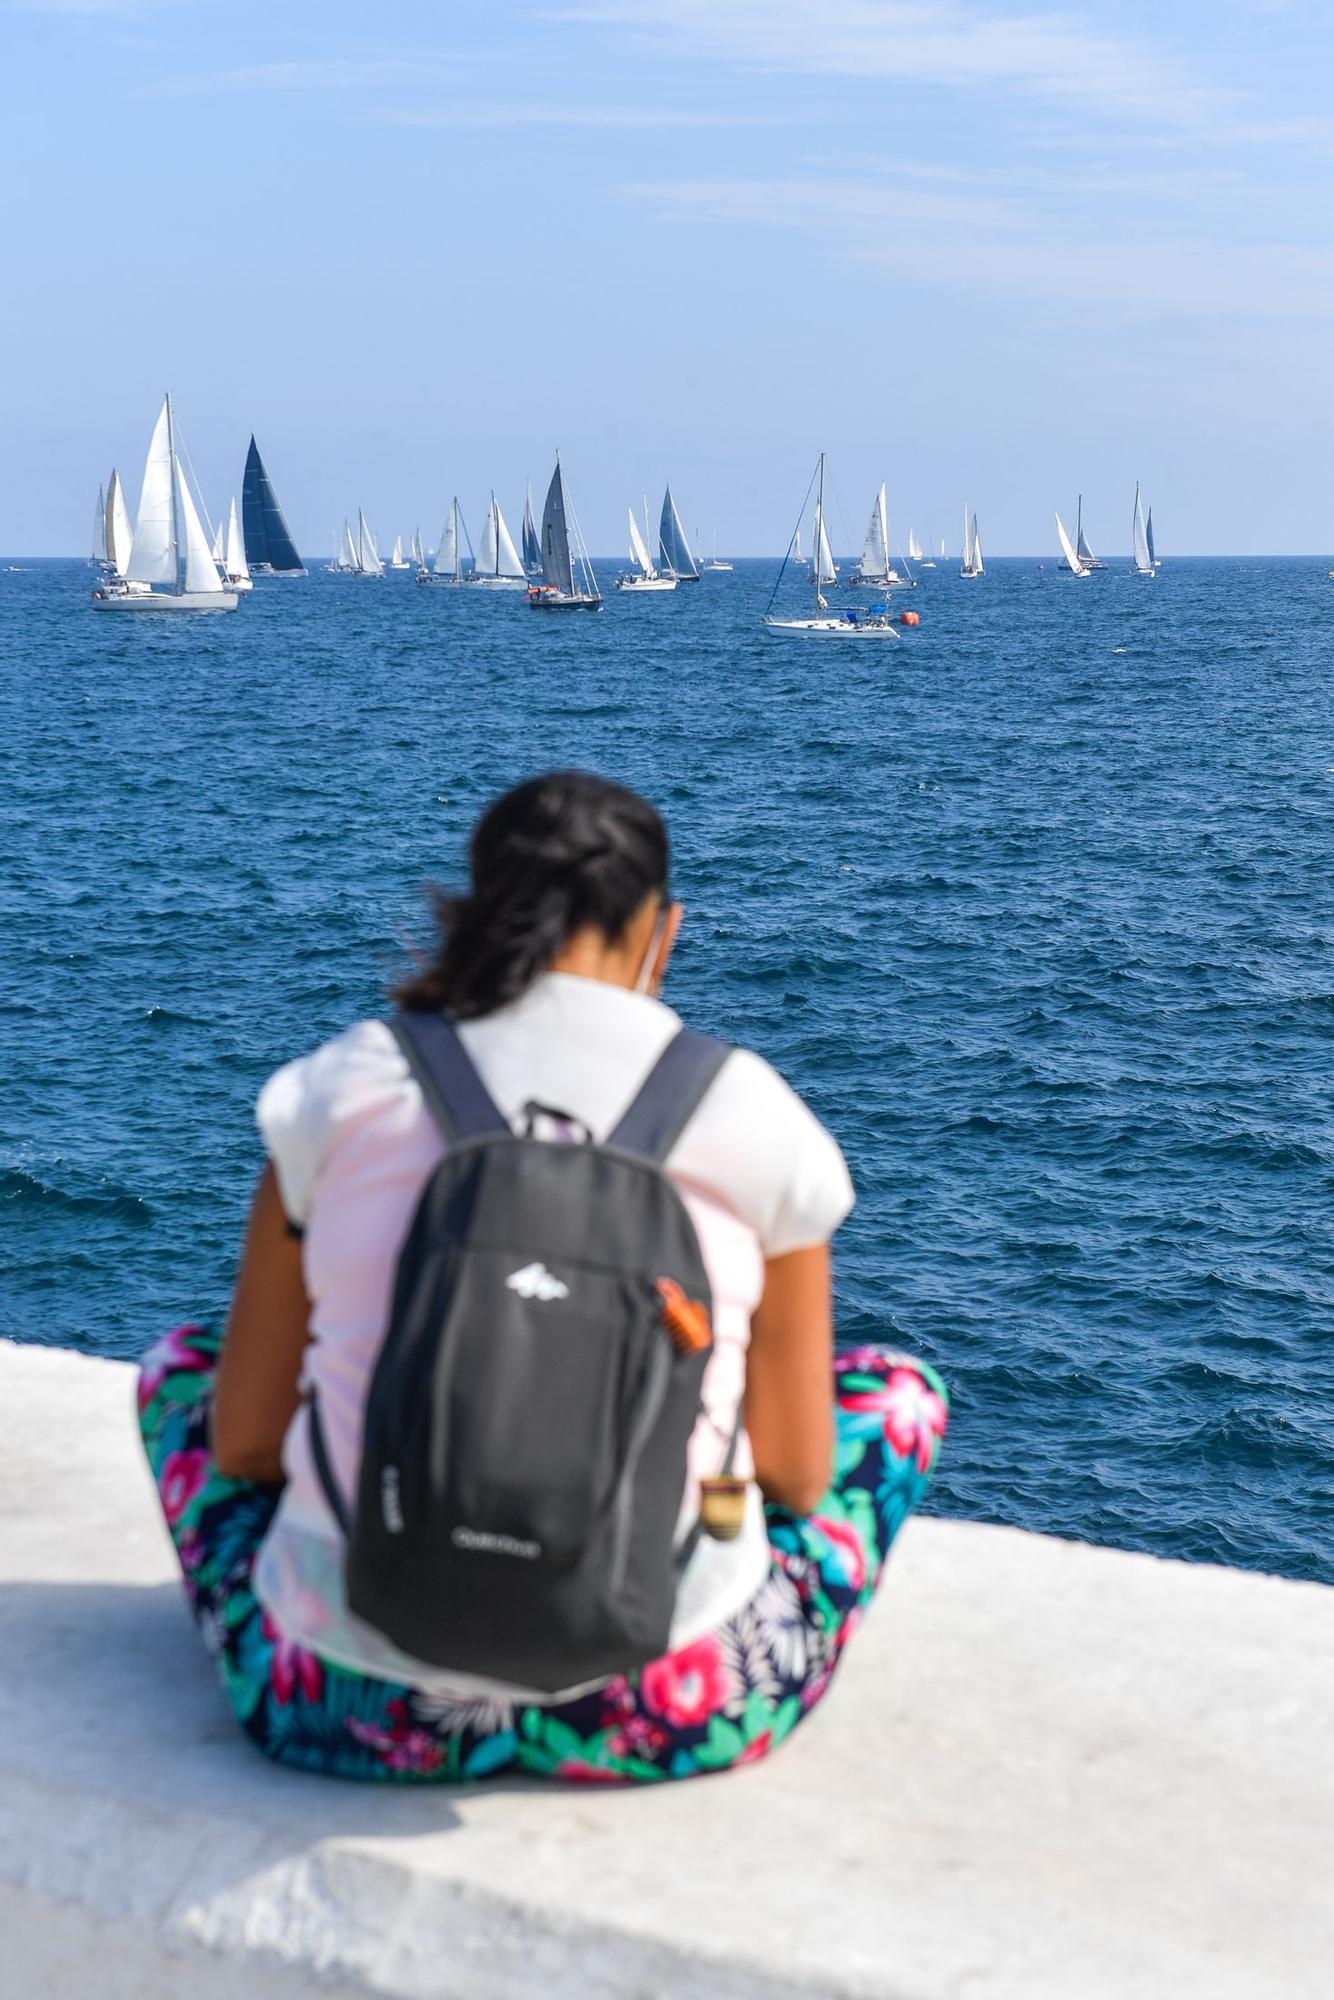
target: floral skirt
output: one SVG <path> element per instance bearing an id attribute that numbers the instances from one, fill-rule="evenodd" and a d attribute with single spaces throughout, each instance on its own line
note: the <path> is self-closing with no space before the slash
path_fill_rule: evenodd
<path id="1" fill-rule="evenodd" d="M 252 1584 L 253 1565 L 277 1505 L 280 1489 L 222 1476 L 210 1456 L 210 1407 L 221 1336 L 213 1329 L 189 1324 L 172 1332 L 146 1355 L 138 1387 L 141 1432 L 195 1618 L 239 1724 L 264 1753 L 289 1767 L 365 1780 L 453 1782 L 509 1771 L 585 1780 L 656 1780 L 687 1776 L 756 1761 L 785 1738 L 827 1691 L 847 1642 L 877 1585 L 891 1542 L 929 1483 L 947 1423 L 947 1392 L 932 1368 L 876 1346 L 845 1351 L 835 1361 L 837 1440 L 833 1484 L 813 1514 L 799 1518 L 775 1506 L 766 1510 L 772 1559 L 768 1576 L 752 1601 L 718 1630 L 578 1698 L 537 1706 L 478 1698 L 449 1700 L 339 1666 L 289 1642 L 258 1602 Z"/>

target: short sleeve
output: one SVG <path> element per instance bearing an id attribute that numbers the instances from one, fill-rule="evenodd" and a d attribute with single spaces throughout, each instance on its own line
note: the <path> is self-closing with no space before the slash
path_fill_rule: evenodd
<path id="1" fill-rule="evenodd" d="M 766 1259 L 828 1242 L 854 1206 L 854 1190 L 839 1145 L 786 1082 L 768 1063 L 751 1051 L 735 1049 L 671 1160 L 673 1171 L 717 1190 L 755 1231 Z"/>
<path id="2" fill-rule="evenodd" d="M 392 1037 L 384 1024 L 368 1020 L 275 1072 L 262 1087 L 256 1105 L 257 1124 L 277 1176 L 284 1211 L 290 1223 L 303 1230 L 308 1221 L 319 1178 L 338 1130 L 361 1109 L 368 1096 L 382 1096 L 386 1084 L 407 1073 Z"/>

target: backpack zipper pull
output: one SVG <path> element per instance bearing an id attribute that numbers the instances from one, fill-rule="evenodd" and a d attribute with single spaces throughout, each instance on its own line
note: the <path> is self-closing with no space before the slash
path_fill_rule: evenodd
<path id="1" fill-rule="evenodd" d="M 678 1352 L 684 1355 L 704 1352 L 712 1346 L 713 1336 L 709 1313 L 703 1305 L 689 1299 L 680 1285 L 670 1278 L 659 1278 L 654 1283 L 661 1302 L 661 1318 Z"/>

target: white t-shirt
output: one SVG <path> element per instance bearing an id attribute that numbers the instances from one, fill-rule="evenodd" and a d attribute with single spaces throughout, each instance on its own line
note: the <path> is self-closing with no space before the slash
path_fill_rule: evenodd
<path id="1" fill-rule="evenodd" d="M 313 1334 L 303 1362 L 303 1386 L 317 1390 L 333 1471 L 345 1493 L 356 1492 L 363 1405 L 387 1321 L 396 1260 L 426 1180 L 446 1148 L 397 1042 L 383 1022 L 365 1021 L 274 1074 L 259 1093 L 258 1118 L 289 1218 L 304 1229 L 303 1258 Z M 701 1415 L 691 1441 L 681 1522 L 695 1519 L 699 1480 L 719 1472 L 743 1397 L 751 1315 L 761 1295 L 765 1259 L 828 1241 L 852 1206 L 852 1187 L 837 1144 L 772 1068 L 752 1052 L 735 1050 L 666 1162 L 698 1232 L 713 1295 L 715 1344 L 704 1378 Z M 518 1131 L 532 1099 L 568 1112 L 602 1139 L 615 1125 L 681 1022 L 665 1004 L 615 986 L 566 974 L 546 973 L 515 1004 L 460 1026 L 461 1038 L 500 1112 Z M 404 1655 L 347 1611 L 343 1588 L 341 1539 L 313 1470 L 304 1405 L 289 1427 L 282 1454 L 288 1484 L 256 1565 L 256 1593 L 288 1637 L 346 1666 L 446 1695 L 512 1691 L 442 1671 Z M 745 1530 L 731 1543 L 702 1538 L 680 1584 L 671 1641 L 681 1645 L 729 1618 L 760 1587 L 769 1559 L 760 1498 L 751 1486 Z M 748 1478 L 754 1465 L 743 1430 L 735 1470 Z"/>

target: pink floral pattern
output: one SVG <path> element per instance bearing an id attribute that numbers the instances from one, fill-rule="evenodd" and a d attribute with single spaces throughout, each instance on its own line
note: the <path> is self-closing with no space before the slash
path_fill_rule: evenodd
<path id="1" fill-rule="evenodd" d="M 159 1490 L 168 1526 L 175 1527 L 191 1504 L 204 1489 L 212 1470 L 211 1454 L 202 1449 L 172 1451 L 165 1459 L 159 1477 Z"/>
<path id="2" fill-rule="evenodd" d="M 261 1634 L 271 1643 L 270 1678 L 275 1700 L 281 1706 L 288 1706 L 298 1690 L 307 1702 L 319 1701 L 324 1685 L 324 1670 L 321 1661 L 313 1654 L 286 1639 L 268 1614 L 261 1615 Z"/>
<path id="3" fill-rule="evenodd" d="M 698 1727 L 723 1708 L 728 1698 L 730 1684 L 720 1640 L 710 1634 L 644 1667 L 640 1677 L 640 1690 L 646 1709 L 677 1727 Z"/>
<path id="4" fill-rule="evenodd" d="M 876 1412 L 882 1416 L 885 1436 L 898 1456 L 912 1459 L 921 1474 L 928 1471 L 948 1423 L 948 1410 L 944 1398 L 926 1381 L 916 1367 L 896 1366 L 874 1390 L 845 1390 L 840 1397 L 841 1406 L 853 1412 Z"/>

